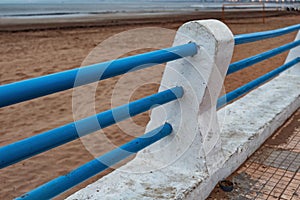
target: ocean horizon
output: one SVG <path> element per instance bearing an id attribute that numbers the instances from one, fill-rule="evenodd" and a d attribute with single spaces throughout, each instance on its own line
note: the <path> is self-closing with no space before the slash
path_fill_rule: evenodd
<path id="1" fill-rule="evenodd" d="M 223 3 L 211 3 L 207 2 L 203 3 L 198 1 L 161 1 L 157 0 L 153 1 L 145 0 L 138 3 L 135 1 L 125 1 L 112 2 L 102 1 L 104 2 L 90 3 L 30 3 L 0 3 L 0 18 L 42 18 L 70 16 L 102 14 L 125 13 L 150 13 L 173 12 L 190 12 L 202 10 L 221 10 Z M 278 8 L 279 6 L 283 6 L 283 4 L 268 3 L 265 8 Z M 262 7 L 254 4 L 251 8 L 259 10 Z"/>

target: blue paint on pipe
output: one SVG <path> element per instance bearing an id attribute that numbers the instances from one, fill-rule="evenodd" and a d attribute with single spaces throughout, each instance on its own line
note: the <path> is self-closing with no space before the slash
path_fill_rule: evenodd
<path id="1" fill-rule="evenodd" d="M 27 199 L 33 200 L 50 199 L 69 189 L 93 176 L 101 172 L 133 154 L 136 153 L 146 147 L 167 136 L 172 133 L 172 128 L 170 124 L 167 123 L 162 126 L 152 131 L 145 134 L 144 135 L 129 142 L 85 164 L 65 175 L 52 180 L 49 182 L 15 199 L 19 200 L 23 200 Z"/>
<path id="2" fill-rule="evenodd" d="M 243 44 L 257 41 L 265 39 L 277 37 L 282 35 L 290 33 L 296 31 L 300 29 L 300 24 L 295 24 L 297 25 L 294 25 L 287 27 L 274 30 L 260 32 L 244 34 L 237 35 L 234 37 L 235 43 L 235 45 Z"/>
<path id="3" fill-rule="evenodd" d="M 184 92 L 182 87 L 175 87 L 158 93 L 118 107 L 112 109 L 83 119 L 48 131 L 16 142 L 0 148 L 0 168 L 3 168 L 40 153 L 61 145 L 101 129 L 151 109 L 160 105 L 164 104 L 182 97 Z"/>
<path id="4" fill-rule="evenodd" d="M 300 45 L 300 40 L 299 40 L 292 42 L 279 47 L 273 49 L 262 53 L 233 63 L 229 65 L 228 72 L 227 70 L 227 75 L 229 75 L 233 73 L 243 69 L 250 66 L 267 59 L 277 55 L 291 49 L 296 47 Z"/>
<path id="5" fill-rule="evenodd" d="M 138 70 L 159 64 L 178 59 L 189 56 L 194 56 L 197 52 L 197 46 L 194 42 L 182 45 L 165 49 L 137 55 L 106 62 L 83 67 L 48 75 L 0 86 L 0 108 L 28 100 L 40 97 L 61 91 L 109 78 L 129 72 Z"/>
<path id="6" fill-rule="evenodd" d="M 218 109 L 230 102 L 240 97 L 246 93 L 252 90 L 278 75 L 280 73 L 290 68 L 296 64 L 300 62 L 300 57 L 297 58 L 281 66 L 276 69 L 271 71 L 260 77 L 226 94 L 219 98 L 217 102 L 217 109 Z"/>

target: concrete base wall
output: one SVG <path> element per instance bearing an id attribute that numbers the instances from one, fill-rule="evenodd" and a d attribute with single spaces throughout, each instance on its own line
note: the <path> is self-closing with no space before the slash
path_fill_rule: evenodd
<path id="1" fill-rule="evenodd" d="M 225 118 L 223 124 L 221 134 L 222 142 L 225 154 L 227 159 L 222 168 L 221 168 L 208 178 L 199 188 L 199 193 L 203 194 L 203 199 L 207 197 L 219 180 L 227 177 L 233 172 L 253 153 L 263 144 L 265 140 L 273 134 L 300 106 L 300 92 L 299 88 L 300 84 L 300 79 L 294 76 L 282 75 L 262 86 L 235 102 L 227 106 L 218 112 L 219 119 Z M 198 199 L 191 192 L 188 199 Z"/>

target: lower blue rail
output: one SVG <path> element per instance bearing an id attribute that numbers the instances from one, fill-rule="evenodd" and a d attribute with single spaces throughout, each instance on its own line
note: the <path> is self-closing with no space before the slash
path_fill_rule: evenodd
<path id="1" fill-rule="evenodd" d="M 172 133 L 172 128 L 170 124 L 167 123 L 162 126 L 152 131 L 147 133 L 142 136 L 131 141 L 91 161 L 63 176 L 61 176 L 27 193 L 16 199 L 19 200 L 35 200 L 50 199 L 58 195 L 80 183 L 112 166 L 117 163 L 135 153 L 163 138 L 167 136 Z"/>
<path id="2" fill-rule="evenodd" d="M 267 59 L 272 57 L 289 50 L 296 47 L 300 45 L 300 40 L 298 40 L 293 42 L 292 42 L 276 48 L 262 53 L 256 55 L 233 63 L 229 65 L 228 72 L 227 70 L 227 75 L 231 74 L 238 71 L 250 66 Z"/>
<path id="3" fill-rule="evenodd" d="M 300 57 L 297 58 L 281 66 L 276 69 L 271 71 L 260 77 L 246 84 L 241 87 L 226 94 L 220 97 L 217 102 L 217 108 L 219 108 L 236 99 L 240 97 L 246 93 L 252 90 L 261 85 L 265 82 L 273 78 L 279 74 L 280 73 L 290 68 L 296 64 L 300 62 Z"/>

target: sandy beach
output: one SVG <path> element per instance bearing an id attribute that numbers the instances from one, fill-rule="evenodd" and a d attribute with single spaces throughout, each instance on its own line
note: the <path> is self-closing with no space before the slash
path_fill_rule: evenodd
<path id="1" fill-rule="evenodd" d="M 83 64 L 110 60 L 115 50 L 104 51 L 98 56 L 93 54 L 86 59 L 93 49 L 113 35 L 134 29 L 153 27 L 165 28 L 171 32 L 176 29 L 186 21 L 197 19 L 217 18 L 221 20 L 221 13 L 192 13 L 188 15 L 167 15 L 139 17 L 127 19 L 123 17 L 108 21 L 93 20 L 68 23 L 38 22 L 30 24 L 17 22 L 0 24 L 0 85 L 79 67 Z M 44 183 L 68 172 L 93 159 L 95 154 L 100 155 L 111 149 L 113 145 L 108 145 L 106 141 L 95 144 L 93 155 L 87 150 L 80 140 L 76 140 L 47 152 L 0 170 L 0 199 L 11 199 L 31 190 Z M 0 146 L 5 145 L 60 126 L 73 121 L 72 102 L 73 89 L 0 109 Z M 125 80 L 123 85 L 117 84 L 122 82 L 121 77 L 117 77 L 103 81 L 97 85 L 95 100 L 95 111 L 99 112 L 109 109 L 113 106 L 126 101 L 127 86 L 139 81 L 147 83 L 131 92 L 130 101 L 152 94 L 156 92 L 164 69 L 164 64 L 159 66 L 136 72 Z M 261 13 L 257 12 L 246 13 L 248 17 L 241 19 L 238 12 L 226 14 L 226 23 L 234 34 L 239 34 L 276 29 L 299 23 L 300 13 L 276 12 L 268 12 L 265 24 L 262 24 Z M 227 77 L 225 81 L 225 88 L 227 92 L 232 90 L 257 77 L 283 64 L 287 54 L 286 52 L 280 55 Z M 112 144 L 117 145 L 123 144 L 137 135 L 141 135 L 149 119 L 149 113 L 144 113 L 134 118 L 134 122 L 138 128 L 127 129 L 126 134 L 116 125 L 107 128 L 102 132 L 97 132 L 88 137 L 91 141 L 98 134 L 104 134 Z M 236 46 L 232 62 L 239 60 L 293 41 L 296 33 L 292 33 L 287 35 L 254 43 Z M 152 42 L 157 40 L 161 48 L 172 46 L 174 34 L 166 34 L 158 35 L 149 33 L 149 38 L 143 38 L 144 49 L 127 52 L 124 56 L 131 55 L 147 51 L 153 46 Z M 112 45 L 118 53 L 125 51 L 136 39 L 134 35 L 128 35 L 128 38 L 120 43 L 116 40 Z M 92 178 L 61 195 L 56 199 L 62 199 L 100 178 L 109 171 L 107 171 Z M 87 116 L 91 111 L 83 112 L 81 116 Z M 110 101 L 113 95 L 115 102 Z M 122 126 L 126 126 L 127 121 Z"/>

